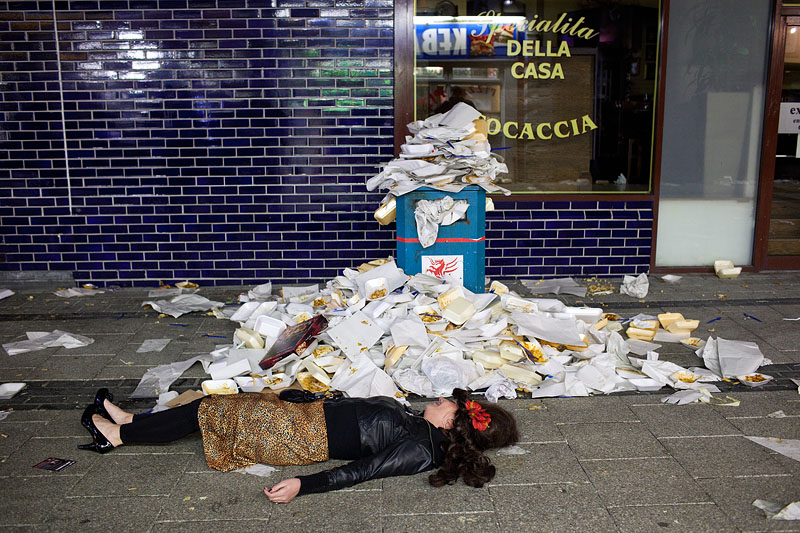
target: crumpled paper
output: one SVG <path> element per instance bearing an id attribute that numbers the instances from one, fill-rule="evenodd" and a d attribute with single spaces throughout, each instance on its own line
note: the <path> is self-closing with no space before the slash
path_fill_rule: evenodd
<path id="1" fill-rule="evenodd" d="M 492 403 L 496 403 L 500 398 L 513 399 L 517 398 L 516 389 L 516 384 L 512 381 L 508 379 L 496 382 L 489 386 L 485 392 L 485 398 Z"/>
<path id="2" fill-rule="evenodd" d="M 431 246 L 435 243 L 440 225 L 451 225 L 465 216 L 470 204 L 465 200 L 455 200 L 450 196 L 446 196 L 436 200 L 418 200 L 415 210 L 415 218 L 419 241 L 423 248 L 427 248 Z"/>
<path id="3" fill-rule="evenodd" d="M 434 356 L 423 360 L 421 366 L 422 371 L 428 378 L 432 385 L 432 390 L 434 395 L 439 395 L 450 396 L 454 388 L 466 388 L 468 384 L 480 375 L 473 361 L 469 360 L 451 358 L 446 356 Z"/>
<path id="4" fill-rule="evenodd" d="M 167 392 L 172 383 L 176 380 L 187 370 L 197 362 L 209 363 L 214 361 L 215 357 L 211 354 L 205 354 L 196 356 L 184 361 L 175 362 L 154 367 L 147 370 L 134 391 L 131 393 L 130 398 L 156 398 L 162 393 Z"/>
<path id="5" fill-rule="evenodd" d="M 645 298 L 649 289 L 649 282 L 646 273 L 643 273 L 636 277 L 627 275 L 624 276 L 622 284 L 620 288 L 620 292 L 636 298 Z"/>
<path id="6" fill-rule="evenodd" d="M 371 360 L 365 353 L 361 353 L 348 365 L 344 365 L 338 369 L 331 382 L 331 388 L 345 393 L 350 397 L 363 397 L 380 396 L 399 397 L 399 391 L 392 379 Z"/>
<path id="7" fill-rule="evenodd" d="M 764 511 L 767 518 L 777 520 L 800 520 L 800 502 L 793 502 L 785 506 L 771 501 L 757 499 L 752 502 L 752 505 Z"/>
<path id="8" fill-rule="evenodd" d="M 550 279 L 533 281 L 529 280 L 523 280 L 522 284 L 534 294 L 569 294 L 581 297 L 586 297 L 587 288 L 581 285 L 572 278 L 568 277 L 564 278 Z"/>
<path id="9" fill-rule="evenodd" d="M 667 403 L 677 405 L 684 405 L 701 401 L 701 398 L 704 396 L 703 391 L 699 390 L 688 389 L 686 390 L 681 390 L 661 399 L 662 403 Z"/>
<path id="10" fill-rule="evenodd" d="M 478 185 L 488 192 L 501 192 L 509 196 L 510 191 L 497 185 L 495 181 L 498 175 L 508 173 L 508 168 L 500 156 L 491 153 L 491 148 L 485 136 L 476 132 L 473 120 L 480 117 L 480 112 L 465 103 L 457 103 L 448 113 L 434 115 L 426 119 L 407 124 L 412 137 L 407 135 L 399 157 L 383 165 L 381 172 L 367 181 L 367 190 L 388 189 L 393 196 L 400 196 L 424 186 L 447 192 L 459 192 L 468 185 Z"/>
<path id="11" fill-rule="evenodd" d="M 169 315 L 175 318 L 194 311 L 208 311 L 215 307 L 223 307 L 223 303 L 210 300 L 197 294 L 182 294 L 170 300 L 146 301 L 142 303 L 142 306 L 150 305 L 155 311 Z"/>
<path id="12" fill-rule="evenodd" d="M 695 353 L 703 359 L 706 367 L 717 375 L 728 378 L 750 374 L 756 371 L 766 361 L 756 343 L 709 337 L 705 345 Z"/>
<path id="13" fill-rule="evenodd" d="M 92 296 L 96 294 L 102 294 L 106 291 L 98 289 L 74 288 L 63 289 L 57 290 L 54 294 L 61 297 L 70 298 L 68 297 Z"/>
<path id="14" fill-rule="evenodd" d="M 232 472 L 243 474 L 247 474 L 254 475 L 261 477 L 270 477 L 272 473 L 276 471 L 276 468 L 268 465 L 257 463 L 246 467 L 234 470 Z"/>
<path id="15" fill-rule="evenodd" d="M 93 343 L 94 339 L 87 337 L 58 330 L 54 330 L 50 333 L 44 332 L 27 332 L 28 341 L 26 340 L 3 344 L 3 347 L 9 355 L 15 355 L 32 351 L 35 351 L 51 347 L 63 347 L 69 349 L 86 346 Z"/>

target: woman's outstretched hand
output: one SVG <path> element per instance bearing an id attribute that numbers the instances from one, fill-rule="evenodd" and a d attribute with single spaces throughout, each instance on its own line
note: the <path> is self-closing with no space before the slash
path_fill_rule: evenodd
<path id="1" fill-rule="evenodd" d="M 277 503 L 287 503 L 296 497 L 301 487 L 301 481 L 297 478 L 292 478 L 281 481 L 272 487 L 265 487 L 264 491 L 270 501 Z"/>

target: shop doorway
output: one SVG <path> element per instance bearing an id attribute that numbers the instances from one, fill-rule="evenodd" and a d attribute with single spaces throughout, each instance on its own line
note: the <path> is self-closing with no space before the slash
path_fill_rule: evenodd
<path id="1" fill-rule="evenodd" d="M 776 21 L 771 67 L 767 117 L 765 124 L 765 148 L 763 154 L 767 160 L 764 166 L 762 200 L 764 207 L 760 219 L 762 266 L 766 269 L 800 269 L 800 16 L 787 15 L 784 7 L 784 12 Z M 768 172 L 770 165 L 774 170 Z"/>

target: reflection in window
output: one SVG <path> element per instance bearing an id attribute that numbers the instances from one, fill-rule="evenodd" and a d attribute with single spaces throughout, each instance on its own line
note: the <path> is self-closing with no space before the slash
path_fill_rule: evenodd
<path id="1" fill-rule="evenodd" d="M 587 2 L 580 0 L 482 0 L 451 1 L 417 0 L 415 18 L 416 72 L 416 118 L 424 118 L 460 101 L 468 102 L 486 115 L 492 147 L 505 158 L 510 170 L 503 184 L 514 192 L 650 192 L 651 158 L 660 6 L 658 0 L 620 0 L 613 2 Z M 429 73 L 430 68 L 438 68 L 436 77 Z"/>

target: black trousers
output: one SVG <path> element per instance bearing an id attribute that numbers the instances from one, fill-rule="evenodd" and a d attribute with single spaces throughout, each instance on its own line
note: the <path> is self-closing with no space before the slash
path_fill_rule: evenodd
<path id="1" fill-rule="evenodd" d="M 199 403 L 204 399 L 200 398 L 188 404 L 167 410 L 154 413 L 135 414 L 131 423 L 120 425 L 120 436 L 123 444 L 165 443 L 175 441 L 199 430 L 198 415 Z"/>

